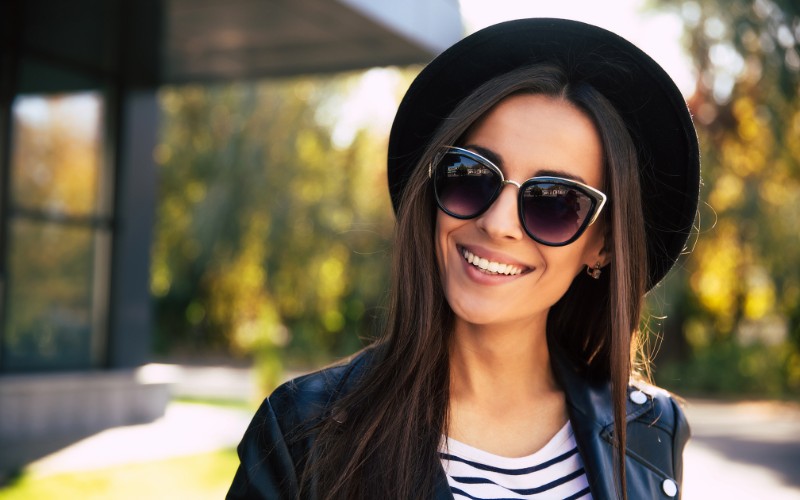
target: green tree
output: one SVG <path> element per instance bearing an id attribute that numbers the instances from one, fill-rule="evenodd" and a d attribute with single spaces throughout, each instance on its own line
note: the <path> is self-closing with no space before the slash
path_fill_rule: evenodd
<path id="1" fill-rule="evenodd" d="M 182 87 L 165 90 L 161 97 L 164 120 L 162 141 L 156 153 L 160 168 L 160 201 L 153 257 L 152 288 L 157 304 L 160 349 L 188 348 L 198 350 L 224 349 L 254 356 L 261 371 L 266 389 L 277 382 L 282 360 L 287 356 L 310 363 L 353 352 L 368 334 L 384 294 L 392 216 L 385 183 L 385 139 L 362 129 L 346 148 L 332 143 L 332 127 L 320 118 L 322 110 L 332 107 L 354 83 L 358 74 L 329 78 L 308 78 L 207 87 Z"/>
<path id="2" fill-rule="evenodd" d="M 800 393 L 800 238 L 796 237 L 800 221 L 800 171 L 800 103 L 797 98 L 800 87 L 800 4 L 791 0 L 688 0 L 680 2 L 656 1 L 663 9 L 675 9 L 685 22 L 685 43 L 693 60 L 698 77 L 696 90 L 689 102 L 697 124 L 701 145 L 704 182 L 699 241 L 679 280 L 666 286 L 667 311 L 676 315 L 665 339 L 680 331 L 696 357 L 729 349 L 735 362 L 731 374 L 719 373 L 729 366 L 717 366 L 717 374 L 710 370 L 709 377 L 747 380 L 748 384 L 732 384 L 731 389 Z M 758 344 L 773 354 L 755 363 Z M 770 388 L 758 385 L 757 378 L 774 380 Z M 785 343 L 770 337 L 788 332 Z M 687 352 L 670 348 L 667 352 Z"/>

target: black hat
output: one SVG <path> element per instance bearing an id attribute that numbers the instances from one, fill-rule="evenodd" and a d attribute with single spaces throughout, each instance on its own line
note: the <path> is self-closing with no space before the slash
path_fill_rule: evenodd
<path id="1" fill-rule="evenodd" d="M 541 62 L 556 63 L 566 70 L 569 81 L 586 81 L 611 101 L 627 124 L 638 152 L 648 255 L 648 290 L 656 285 L 666 274 L 683 251 L 696 216 L 700 181 L 698 143 L 691 117 L 681 93 L 666 72 L 646 54 L 630 42 L 609 31 L 581 22 L 559 19 L 536 18 L 510 21 L 485 28 L 463 39 L 438 56 L 417 76 L 401 102 L 392 127 L 388 150 L 388 177 L 391 200 L 396 211 L 411 170 L 418 162 L 440 124 L 461 101 L 486 81 L 520 67 Z"/>

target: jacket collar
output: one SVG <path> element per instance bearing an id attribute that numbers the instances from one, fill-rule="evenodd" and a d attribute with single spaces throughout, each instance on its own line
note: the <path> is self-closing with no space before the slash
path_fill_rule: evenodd
<path id="1" fill-rule="evenodd" d="M 613 442 L 614 427 L 613 402 L 610 383 L 607 379 L 589 380 L 573 365 L 558 347 L 551 347 L 551 365 L 555 375 L 565 394 L 571 423 L 593 496 L 596 500 L 618 498 L 616 480 L 616 461 Z M 632 402 L 630 395 L 636 388 L 629 385 L 627 389 L 626 406 L 626 424 L 652 409 L 653 401 L 649 398 L 643 403 L 639 404 Z"/>
<path id="2" fill-rule="evenodd" d="M 613 406 L 611 396 L 610 384 L 606 379 L 594 380 L 587 380 L 568 359 L 565 353 L 559 347 L 550 347 L 550 363 L 556 379 L 565 393 L 571 419 L 577 418 L 583 422 L 590 422 L 594 425 L 605 427 L 613 422 Z"/>
<path id="3" fill-rule="evenodd" d="M 613 428 L 614 417 L 613 410 L 613 404 L 610 381 L 606 379 L 591 380 L 584 376 L 568 359 L 559 347 L 550 347 L 551 364 L 555 377 L 565 393 L 570 417 L 574 427 L 577 420 L 581 425 L 586 424 L 601 429 Z M 645 403 L 639 404 L 633 402 L 630 397 L 626 397 L 626 424 L 650 410 L 653 404 L 652 400 L 648 398 Z M 628 396 L 638 388 L 628 385 L 627 390 Z"/>

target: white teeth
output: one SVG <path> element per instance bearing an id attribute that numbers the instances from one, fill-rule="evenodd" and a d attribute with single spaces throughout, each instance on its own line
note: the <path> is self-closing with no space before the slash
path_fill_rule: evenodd
<path id="1" fill-rule="evenodd" d="M 510 264 L 506 264 L 488 260 L 488 259 L 479 257 L 475 255 L 467 249 L 462 249 L 462 254 L 466 261 L 471 264 L 488 273 L 497 274 L 502 274 L 510 276 L 517 275 L 522 273 L 522 268 Z"/>

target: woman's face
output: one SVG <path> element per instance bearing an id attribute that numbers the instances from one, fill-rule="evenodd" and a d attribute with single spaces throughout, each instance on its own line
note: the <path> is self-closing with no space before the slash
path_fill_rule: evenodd
<path id="1" fill-rule="evenodd" d="M 549 308 L 566 292 L 574 277 L 588 265 L 605 264 L 607 257 L 604 251 L 601 223 L 592 224 L 574 243 L 561 247 L 550 247 L 537 243 L 526 234 L 520 222 L 517 209 L 518 189 L 507 184 L 492 206 L 477 218 L 466 220 L 456 219 L 439 210 L 436 221 L 436 252 L 445 295 L 458 320 L 475 325 L 511 324 L 515 323 L 544 322 Z M 545 174 L 574 179 L 599 189 L 603 186 L 602 147 L 595 126 L 584 113 L 566 101 L 546 96 L 523 94 L 509 97 L 500 102 L 472 128 L 462 146 L 488 157 L 502 170 L 506 179 L 521 183 L 531 177 Z M 512 266 L 510 275 L 487 272 L 467 261 L 476 257 Z"/>

